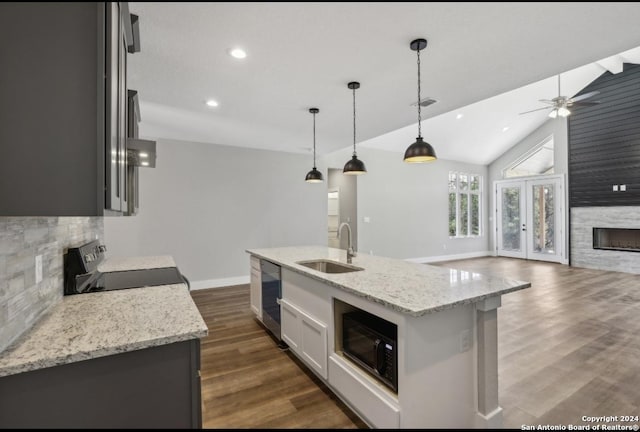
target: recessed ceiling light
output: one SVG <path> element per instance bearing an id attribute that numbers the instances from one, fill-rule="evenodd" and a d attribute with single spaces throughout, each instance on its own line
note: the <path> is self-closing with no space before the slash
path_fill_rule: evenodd
<path id="1" fill-rule="evenodd" d="M 456 119 L 461 119 L 464 115 L 462 113 L 458 113 L 460 114 L 457 114 Z"/>
<path id="2" fill-rule="evenodd" d="M 233 57 L 237 59 L 242 59 L 246 58 L 247 54 L 245 51 L 239 48 L 234 48 L 229 51 L 229 54 Z"/>
<path id="3" fill-rule="evenodd" d="M 502 131 L 505 132 L 509 130 L 509 126 L 504 126 L 506 127 L 503 127 Z"/>
<path id="4" fill-rule="evenodd" d="M 139 156 L 142 158 L 146 158 L 148 157 L 148 153 L 142 152 L 138 154 L 140 155 Z"/>
<path id="5" fill-rule="evenodd" d="M 145 166 L 149 166 L 149 162 L 144 161 L 140 163 L 142 164 L 140 165 Z"/>
<path id="6" fill-rule="evenodd" d="M 207 100 L 206 103 L 207 106 L 212 107 L 217 107 L 219 105 L 217 101 L 213 100 Z"/>

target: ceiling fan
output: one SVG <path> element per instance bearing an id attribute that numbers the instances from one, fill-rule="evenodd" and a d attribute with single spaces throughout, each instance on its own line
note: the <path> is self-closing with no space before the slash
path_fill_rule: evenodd
<path id="1" fill-rule="evenodd" d="M 598 101 L 584 101 L 587 99 L 599 94 L 599 91 L 594 91 L 574 97 L 562 96 L 560 88 L 560 75 L 558 75 L 558 96 L 550 100 L 544 99 L 539 100 L 539 101 L 549 105 L 549 106 L 528 111 L 519 114 L 525 114 L 537 111 L 552 108 L 548 115 L 550 118 L 562 117 L 566 117 L 571 114 L 570 107 L 575 106 L 591 106 L 601 103 Z"/>

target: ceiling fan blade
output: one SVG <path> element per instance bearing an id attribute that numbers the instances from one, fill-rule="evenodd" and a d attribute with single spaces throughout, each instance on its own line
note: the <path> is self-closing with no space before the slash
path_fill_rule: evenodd
<path id="1" fill-rule="evenodd" d="M 552 104 L 552 105 L 556 103 L 552 100 L 541 99 L 538 101 L 545 103 Z"/>
<path id="2" fill-rule="evenodd" d="M 548 110 L 552 107 L 542 107 L 544 108 L 540 108 L 524 112 L 518 114 L 520 114 L 520 115 L 529 113 L 542 110 Z"/>
<path id="3" fill-rule="evenodd" d="M 569 99 L 569 102 L 575 102 L 583 100 L 591 97 L 596 95 L 600 93 L 599 91 L 594 91 L 581 95 Z"/>

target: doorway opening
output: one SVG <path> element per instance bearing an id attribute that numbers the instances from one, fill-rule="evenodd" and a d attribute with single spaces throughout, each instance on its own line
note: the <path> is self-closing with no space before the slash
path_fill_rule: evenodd
<path id="1" fill-rule="evenodd" d="M 338 229 L 341 223 L 345 222 L 350 225 L 352 232 L 353 249 L 357 251 L 357 180 L 355 176 L 344 175 L 341 169 L 330 168 L 328 171 L 328 190 L 327 194 L 328 210 L 328 246 L 338 248 L 347 249 L 347 238 L 346 233 L 339 241 L 338 237 Z"/>

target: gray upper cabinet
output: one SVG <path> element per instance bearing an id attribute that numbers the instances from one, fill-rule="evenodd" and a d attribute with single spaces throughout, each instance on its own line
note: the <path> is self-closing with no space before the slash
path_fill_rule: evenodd
<path id="1" fill-rule="evenodd" d="M 127 2 L 85 3 L 0 3 L 0 164 L 0 216 L 98 216 L 108 214 L 120 214 L 127 210 L 127 84 L 126 80 L 127 52 L 135 45 Z"/>

